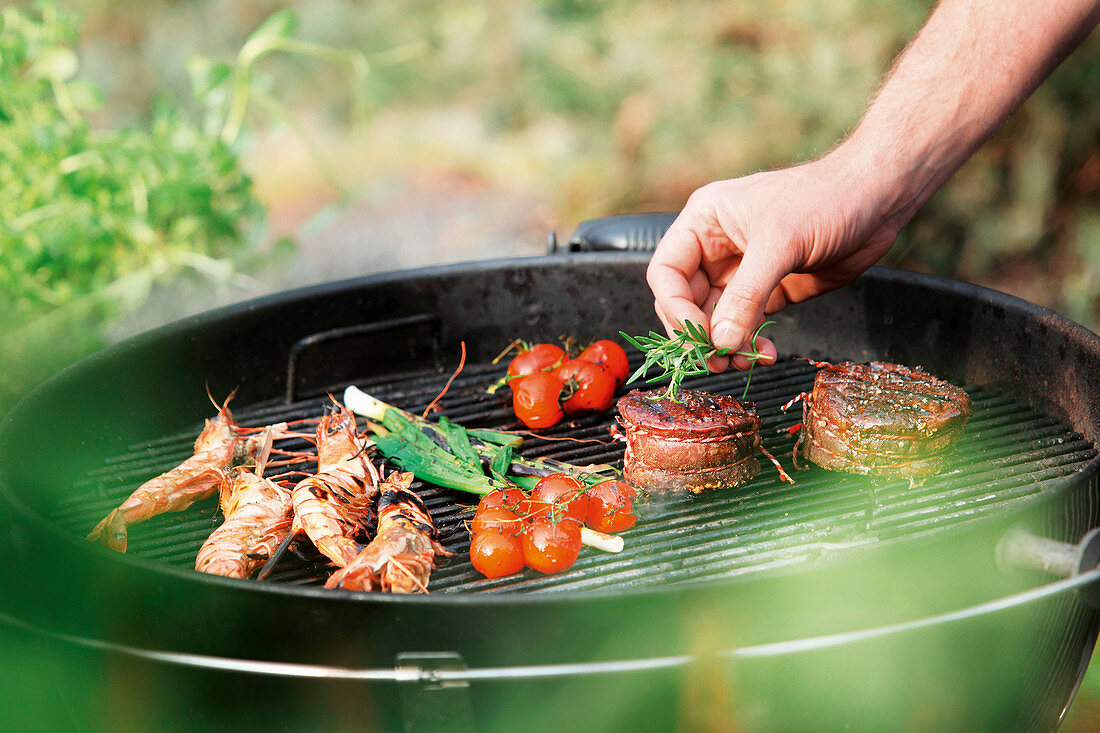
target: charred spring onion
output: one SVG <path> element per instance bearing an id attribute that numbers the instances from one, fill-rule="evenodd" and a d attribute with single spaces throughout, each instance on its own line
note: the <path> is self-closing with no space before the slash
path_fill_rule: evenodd
<path id="1" fill-rule="evenodd" d="M 352 385 L 344 393 L 344 404 L 355 413 L 366 418 L 378 450 L 395 465 L 421 479 L 440 486 L 480 495 L 517 485 L 529 492 L 542 477 L 556 473 L 567 473 L 589 486 L 618 476 L 617 470 L 608 464 L 596 464 L 582 467 L 544 458 L 525 458 L 515 453 L 523 438 L 510 433 L 485 429 L 468 429 L 443 417 L 436 421 L 427 420 L 377 399 Z M 619 552 L 623 546 L 622 538 L 597 532 L 586 527 L 582 531 L 582 543 L 609 552 Z"/>

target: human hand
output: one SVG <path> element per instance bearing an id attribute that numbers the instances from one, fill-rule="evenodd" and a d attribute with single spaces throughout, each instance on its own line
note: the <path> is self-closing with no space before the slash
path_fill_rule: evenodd
<path id="1" fill-rule="evenodd" d="M 764 318 L 791 303 L 804 301 L 850 282 L 883 256 L 893 244 L 902 225 L 889 215 L 892 200 L 886 185 L 877 183 L 872 168 L 857 166 L 837 153 L 801 166 L 712 183 L 695 191 L 657 247 L 646 275 L 655 296 L 655 309 L 670 336 L 686 320 L 702 325 L 717 346 L 737 351 L 749 351 L 751 335 Z M 770 340 L 760 337 L 755 344 L 765 363 L 775 360 L 776 348 Z M 731 360 L 717 357 L 710 362 L 711 370 L 722 371 Z M 742 356 L 733 356 L 732 365 L 745 370 L 750 363 Z"/>

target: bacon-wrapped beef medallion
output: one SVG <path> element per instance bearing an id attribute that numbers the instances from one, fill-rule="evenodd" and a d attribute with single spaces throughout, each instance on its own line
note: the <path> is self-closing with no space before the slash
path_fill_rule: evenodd
<path id="1" fill-rule="evenodd" d="M 760 444 L 760 420 L 752 403 L 743 403 L 730 396 L 681 389 L 677 401 L 667 397 L 651 399 L 659 393 L 634 390 L 618 400 L 618 422 L 625 436 L 624 477 L 636 488 L 661 493 L 686 490 L 697 494 L 706 490 L 736 487 L 758 473 L 759 466 L 755 453 Z"/>
<path id="2" fill-rule="evenodd" d="M 859 474 L 920 480 L 942 472 L 973 410 L 972 402 L 964 390 L 920 370 L 896 364 L 876 362 L 866 364 L 844 363 L 825 366 L 817 373 L 811 395 L 804 395 L 804 421 L 795 452 L 824 468 Z"/>

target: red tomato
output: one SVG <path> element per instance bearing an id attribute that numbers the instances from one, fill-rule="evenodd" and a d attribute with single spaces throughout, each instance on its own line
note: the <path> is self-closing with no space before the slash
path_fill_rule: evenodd
<path id="1" fill-rule="evenodd" d="M 547 573 L 561 572 L 571 567 L 578 557 L 581 546 L 581 524 L 572 519 L 566 518 L 558 522 L 539 520 L 529 524 L 522 536 L 523 557 L 527 566 L 540 572 Z"/>
<path id="2" fill-rule="evenodd" d="M 551 372 L 535 372 L 512 382 L 514 412 L 519 419 L 530 428 L 540 428 L 551 427 L 561 420 L 563 413 L 559 400 L 563 387 L 561 380 Z"/>
<path id="3" fill-rule="evenodd" d="M 564 350 L 557 345 L 545 343 L 534 345 L 522 351 L 510 361 L 507 370 L 508 377 L 514 377 L 528 375 L 541 370 L 556 367 L 564 357 Z"/>
<path id="4" fill-rule="evenodd" d="M 522 540 L 516 535 L 506 535 L 496 532 L 485 532 L 474 536 L 470 548 L 471 563 L 476 570 L 488 578 L 496 578 L 519 572 L 525 567 L 525 557 Z"/>
<path id="5" fill-rule="evenodd" d="M 616 383 L 613 375 L 603 365 L 577 359 L 567 361 L 554 371 L 566 387 L 565 392 L 568 397 L 563 404 L 563 409 L 566 414 L 572 415 L 587 411 L 602 411 L 608 409 L 613 402 Z"/>
<path id="6" fill-rule="evenodd" d="M 601 340 L 594 343 L 583 351 L 578 357 L 578 359 L 595 363 L 601 363 L 605 366 L 615 379 L 616 387 L 621 386 L 625 383 L 630 371 L 629 361 L 625 351 L 620 345 L 613 341 L 607 340 Z"/>
<path id="7" fill-rule="evenodd" d="M 587 488 L 588 508 L 585 523 L 591 528 L 601 532 L 616 533 L 631 528 L 638 519 L 632 512 L 636 492 L 634 488 L 623 481 L 608 480 Z"/>
<path id="8" fill-rule="evenodd" d="M 552 474 L 541 479 L 535 486 L 530 498 L 531 510 L 529 518 L 533 521 L 548 519 L 555 521 L 563 517 L 568 517 L 583 523 L 589 510 L 589 501 L 582 482 L 566 474 Z"/>
<path id="9" fill-rule="evenodd" d="M 516 513 L 500 507 L 491 507 L 477 512 L 470 528 L 471 533 L 475 535 L 487 532 L 494 532 L 513 535 L 519 532 L 523 527 L 523 520 Z"/>
<path id="10" fill-rule="evenodd" d="M 477 506 L 476 515 L 489 508 L 502 508 L 520 515 L 526 514 L 529 509 L 527 494 L 519 488 L 502 489 L 495 489 L 482 496 Z"/>

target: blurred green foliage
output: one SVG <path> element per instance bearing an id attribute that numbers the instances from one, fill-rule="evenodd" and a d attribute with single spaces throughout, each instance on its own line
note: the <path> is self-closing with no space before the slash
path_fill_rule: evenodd
<path id="1" fill-rule="evenodd" d="M 255 61 L 275 51 L 310 57 L 350 68 L 351 76 L 360 82 L 368 71 L 361 53 L 318 45 L 296 39 L 297 17 L 291 12 L 273 12 L 245 38 L 233 64 L 191 55 L 187 62 L 194 102 L 157 92 L 134 124 L 97 127 L 90 120 L 104 105 L 104 94 L 98 84 L 80 75 L 78 16 L 47 2 L 26 10 L 12 5 L 0 11 L 0 253 L 0 364 L 0 411 L 44 376 L 104 345 L 115 319 L 143 308 L 155 287 L 194 275 L 224 286 L 278 263 L 288 254 L 284 241 L 271 245 L 264 238 L 266 211 L 242 165 L 243 134 L 251 106 L 271 116 L 289 120 L 290 114 L 271 93 L 271 78 L 254 72 Z"/>
<path id="2" fill-rule="evenodd" d="M 222 256 L 243 244 L 243 225 L 256 218 L 259 208 L 232 152 L 217 139 L 204 134 L 169 105 L 159 106 L 149 127 L 92 133 L 83 114 L 100 101 L 98 89 L 77 77 L 77 56 L 67 46 L 75 39 L 69 19 L 50 14 L 43 21 L 7 8 L 0 25 L 0 118 L 4 121 L 0 143 L 0 246 L 6 254 L 0 263 L 0 285 L 18 310 L 31 310 L 40 304 L 63 306 L 116 284 L 121 276 L 149 267 L 159 259 L 177 259 L 182 265 L 195 255 Z"/>
<path id="3" fill-rule="evenodd" d="M 533 190 L 546 203 L 548 224 L 564 230 L 582 219 L 622 212 L 678 209 L 693 189 L 708 182 L 796 162 L 827 151 L 856 122 L 883 72 L 920 26 L 930 6 L 925 0 L 891 2 L 792 0 L 786 2 L 695 0 L 689 2 L 552 0 L 464 0 L 442 4 L 418 0 L 284 2 L 211 0 L 187 3 L 84 0 L 98 40 L 142 83 L 117 89 L 118 108 L 144 109 L 155 91 L 181 84 L 181 57 L 198 47 L 211 56 L 227 52 L 253 26 L 277 8 L 292 8 L 302 18 L 301 35 L 317 43 L 362 49 L 372 61 L 372 76 L 360 102 L 375 119 L 361 130 L 333 132 L 333 146 L 354 177 L 400 175 L 401 167 L 457 170 L 499 187 Z M 1094 328 L 1100 325 L 1100 214 L 1100 38 L 1095 32 L 919 214 L 885 262 L 989 285 L 1058 310 Z M 281 66 L 280 98 L 288 108 L 338 121 L 346 114 L 336 83 L 307 66 Z M 419 43 L 425 51 L 401 64 L 384 64 L 385 50 Z M 187 42 L 163 43 L 170 33 Z"/>
<path id="4" fill-rule="evenodd" d="M 710 181 L 788 164 L 826 151 L 853 125 L 886 67 L 922 23 L 929 3 L 797 0 L 781 3 L 696 0 L 686 3 L 474 0 L 442 4 L 418 0 L 284 2 L 60 0 L 85 18 L 78 49 L 86 77 L 76 77 L 74 23 L 55 18 L 51 38 L 5 43 L 3 94 L 5 175 L 38 184 L 3 187 L 3 196 L 20 202 L 4 207 L 4 248 L 33 253 L 16 262 L 6 257 L 2 277 L 12 294 L 4 308 L 17 314 L 73 302 L 116 281 L 115 302 L 139 303 L 150 281 L 230 259 L 226 252 L 254 250 L 259 212 L 241 168 L 261 177 L 271 161 L 248 161 L 246 144 L 221 137 L 238 67 L 224 61 L 194 62 L 194 56 L 232 60 L 259 25 L 276 45 L 301 38 L 310 51 L 348 47 L 335 74 L 283 57 L 263 61 L 269 77 L 249 77 L 251 99 L 290 127 L 302 116 L 328 142 L 326 180 L 359 183 L 424 170 L 453 171 L 495 187 L 532 191 L 546 206 L 541 221 L 561 231 L 583 219 L 620 212 L 678 209 L 693 189 Z M 917 216 L 884 262 L 990 285 L 1058 310 L 1094 328 L 1100 325 L 1100 96 L 1100 38 L 1094 33 Z M 273 209 L 332 198 L 301 187 L 281 194 L 295 200 L 265 200 Z M 54 216 L 72 194 L 105 204 L 113 215 L 100 217 L 85 205 Z M 188 87 L 205 96 L 187 110 Z M 111 260 L 86 263 L 113 247 Z M 60 246 L 79 231 L 80 246 Z M 297 28 L 287 26 L 290 11 L 302 21 Z M 39 62 L 18 61 L 43 52 Z"/>
<path id="5" fill-rule="evenodd" d="M 94 131 L 86 117 L 103 103 L 97 86 L 78 76 L 79 64 L 73 47 L 78 37 L 77 19 L 47 4 L 35 13 L 8 6 L 0 14 L 0 253 L 0 318 L 6 326 L 0 341 L 0 359 L 6 366 L 0 377 L 0 404 L 5 404 L 40 377 L 101 344 L 101 326 L 120 313 L 141 307 L 154 283 L 188 269 L 214 277 L 229 277 L 255 237 L 249 232 L 261 222 L 265 211 L 252 194 L 251 185 L 231 147 L 196 126 L 169 101 L 158 104 L 147 126 Z"/>
<path id="6" fill-rule="evenodd" d="M 82 46 L 109 101 L 100 120 L 146 120 L 158 94 L 184 97 L 190 56 L 231 57 L 254 29 L 275 12 L 291 10 L 302 20 L 296 34 L 320 46 L 359 49 L 370 66 L 370 84 L 354 84 L 359 96 L 347 94 L 347 74 L 317 72 L 319 67 L 284 58 L 265 61 L 280 83 L 266 95 L 287 110 L 286 120 L 306 114 L 313 125 L 327 124 L 334 169 L 328 179 L 363 183 L 425 168 L 457 172 L 493 186 L 533 191 L 546 204 L 545 224 L 566 230 L 582 219 L 621 212 L 678 209 L 693 189 L 708 182 L 790 163 L 825 152 L 855 123 L 885 68 L 919 27 L 930 7 L 925 0 L 878 3 L 865 0 L 771 2 L 579 0 L 464 0 L 443 4 L 419 0 L 281 2 L 72 0 L 88 21 Z M 1099 224 L 1100 162 L 1100 40 L 1094 33 L 919 214 L 885 262 L 993 286 L 1058 310 L 1092 327 L 1100 326 Z M 299 184 L 287 197 L 325 199 Z M 348 108 L 358 109 L 360 126 L 348 129 Z M 272 207 L 301 205 L 296 201 L 267 201 Z"/>

